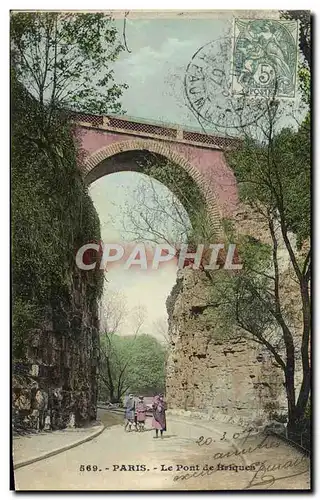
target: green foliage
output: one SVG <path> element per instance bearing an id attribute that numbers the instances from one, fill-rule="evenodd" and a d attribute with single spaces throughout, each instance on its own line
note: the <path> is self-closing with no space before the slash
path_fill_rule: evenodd
<path id="1" fill-rule="evenodd" d="M 158 391 L 164 391 L 165 383 L 165 372 L 166 350 L 164 346 L 160 343 L 152 336 L 144 334 L 136 336 L 126 336 L 112 335 L 109 343 L 106 336 L 102 335 L 101 342 L 101 346 L 104 352 L 109 354 L 112 376 L 115 386 L 116 397 L 119 399 L 128 391 L 137 395 L 142 394 L 144 395 L 153 394 Z M 108 390 L 104 387 L 102 393 L 108 398 Z M 101 368 L 106 375 L 106 368 L 102 360 Z"/>
<path id="2" fill-rule="evenodd" d="M 251 274 L 252 272 L 257 273 L 267 272 L 270 267 L 271 257 L 271 249 L 269 245 L 265 244 L 258 240 L 245 234 L 245 236 L 240 237 L 237 247 L 242 260 L 244 269 L 247 275 Z M 259 278 L 261 280 L 261 273 Z"/>
<path id="3" fill-rule="evenodd" d="M 240 195 L 243 201 L 255 208 L 263 207 L 271 212 L 276 218 L 281 217 L 289 230 L 296 234 L 299 246 L 310 234 L 310 206 L 311 202 L 310 189 L 311 156 L 310 152 L 310 126 L 306 122 L 296 133 L 288 129 L 284 129 L 272 139 L 269 146 L 258 144 L 254 141 L 245 141 L 243 149 L 228 154 L 229 165 L 234 169 L 240 189 Z"/>
<path id="4" fill-rule="evenodd" d="M 99 114 L 118 113 L 121 108 L 119 100 L 126 85 L 117 85 L 114 81 L 114 75 L 110 65 L 118 56 L 124 48 L 117 38 L 117 31 L 110 16 L 104 13 L 46 12 L 12 12 L 11 19 L 11 46 L 13 58 L 19 81 L 34 95 L 40 104 L 49 104 L 51 109 L 58 107 L 84 112 Z"/>
<path id="5" fill-rule="evenodd" d="M 311 75 L 310 70 L 302 65 L 301 65 L 298 72 L 300 89 L 301 89 L 302 97 L 303 101 L 310 106 L 311 104 Z"/>
<path id="6" fill-rule="evenodd" d="M 310 108 L 311 102 L 311 18 L 310 11 L 299 11 L 292 10 L 288 11 L 281 11 L 281 17 L 285 19 L 295 20 L 299 20 L 299 47 L 302 55 L 302 59 L 299 63 L 299 68 L 298 72 L 299 84 L 302 95 L 302 99 Z"/>
<path id="7" fill-rule="evenodd" d="M 266 221 L 266 228 L 273 221 L 272 225 L 282 224 L 285 232 L 291 231 L 296 235 L 298 248 L 310 235 L 310 132 L 308 124 L 303 124 L 296 133 L 286 128 L 270 139 L 269 145 L 259 144 L 253 140 L 244 142 L 242 149 L 228 153 L 229 165 L 234 169 L 238 182 L 241 200 L 250 206 Z M 268 337 L 268 332 L 275 332 L 278 325 L 275 319 L 275 312 L 280 307 L 287 320 L 291 312 L 283 309 L 275 292 L 274 273 L 274 265 L 272 257 L 272 247 L 255 238 L 247 236 L 240 238 L 236 245 L 243 264 L 243 271 L 225 277 L 220 285 L 222 300 L 221 316 L 228 319 L 228 328 L 231 322 L 257 338 Z M 303 268 L 304 259 L 297 259 L 298 264 Z"/>
<path id="8" fill-rule="evenodd" d="M 153 394 L 157 392 L 163 392 L 165 387 L 165 369 L 166 351 L 163 345 L 158 342 L 157 339 L 149 335 L 139 335 L 136 339 L 132 346 L 130 366 L 128 372 L 128 382 L 130 385 L 130 390 L 136 394 Z"/>
<path id="9" fill-rule="evenodd" d="M 12 79 L 12 106 L 11 110 L 12 134 L 12 264 L 13 318 L 14 356 L 21 356 L 23 344 L 27 343 L 31 328 L 40 327 L 45 307 L 61 302 L 70 302 L 73 286 L 73 278 L 78 271 L 75 267 L 75 254 L 79 247 L 89 241 L 100 239 L 99 220 L 93 205 L 77 169 L 77 157 L 70 127 L 63 117 L 57 114 L 53 116 L 50 128 L 43 134 L 41 115 L 43 110 L 39 110 L 39 105 L 18 82 L 13 72 Z M 82 280 L 92 292 L 91 298 L 96 301 L 102 293 L 102 277 L 99 272 L 88 273 L 82 272 Z"/>
<path id="10" fill-rule="evenodd" d="M 311 66 L 311 12 L 306 10 L 291 10 L 287 11 L 280 11 L 281 17 L 284 19 L 295 20 L 299 21 L 299 47 L 304 59 L 306 65 Z"/>
<path id="11" fill-rule="evenodd" d="M 190 177 L 188 173 L 179 166 L 172 163 L 164 159 L 158 162 L 144 165 L 144 172 L 148 175 L 154 178 L 168 187 L 178 198 L 185 207 L 188 212 L 196 213 L 204 204 L 203 196 L 199 188 L 195 185 L 194 180 Z"/>
<path id="12" fill-rule="evenodd" d="M 261 336 L 267 328 L 270 328 L 275 325 L 274 319 L 268 310 L 268 306 L 273 304 L 268 291 L 268 273 L 272 274 L 271 265 L 271 247 L 249 236 L 242 236 L 237 243 L 237 248 L 243 264 L 243 270 L 239 272 L 233 273 L 226 271 L 219 271 L 219 279 L 212 292 L 212 300 L 220 300 L 219 315 L 223 319 L 220 328 L 222 335 L 226 332 L 235 330 L 235 326 L 240 326 L 245 332 L 255 332 L 255 336 Z"/>
<path id="13" fill-rule="evenodd" d="M 265 281 L 260 278 L 247 275 L 243 273 L 240 273 L 232 278 L 230 276 L 225 278 L 224 283 L 226 287 L 220 295 L 224 298 L 220 311 L 222 317 L 226 317 L 230 327 L 230 325 L 236 326 L 242 328 L 243 334 L 249 334 L 257 338 L 268 335 L 268 330 L 272 329 L 275 330 L 276 324 L 275 320 L 269 309 L 273 306 L 272 300 L 267 291 Z"/>

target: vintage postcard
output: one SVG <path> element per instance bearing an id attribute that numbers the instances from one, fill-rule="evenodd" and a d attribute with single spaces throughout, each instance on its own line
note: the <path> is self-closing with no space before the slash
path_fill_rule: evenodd
<path id="1" fill-rule="evenodd" d="M 172 11 L 29 11 L 10 12 L 12 312 L 12 489 L 22 491 L 174 491 L 311 490 L 311 242 L 311 15 L 309 11 L 251 10 Z"/>

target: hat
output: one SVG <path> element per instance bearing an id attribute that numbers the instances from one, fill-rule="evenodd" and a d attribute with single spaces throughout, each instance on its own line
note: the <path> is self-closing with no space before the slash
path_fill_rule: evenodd
<path id="1" fill-rule="evenodd" d="M 139 399 L 143 399 L 145 397 L 143 396 L 139 396 Z"/>

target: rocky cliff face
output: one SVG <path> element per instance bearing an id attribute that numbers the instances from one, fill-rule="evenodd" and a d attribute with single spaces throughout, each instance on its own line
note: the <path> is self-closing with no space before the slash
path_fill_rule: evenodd
<path id="1" fill-rule="evenodd" d="M 178 272 L 177 282 L 167 301 L 169 324 L 170 350 L 167 366 L 167 380 L 166 393 L 169 407 L 187 410 L 196 410 L 211 414 L 226 414 L 242 420 L 268 420 L 273 413 L 287 413 L 287 406 L 283 373 L 267 350 L 262 346 L 244 339 L 235 331 L 229 331 L 222 337 L 212 308 L 207 306 L 212 300 L 209 293 L 210 283 L 204 272 L 186 268 Z M 293 275 L 283 241 L 279 238 L 279 266 L 281 273 L 281 293 L 283 306 L 291 310 L 292 330 L 299 343 L 301 332 L 301 306 L 299 290 L 291 275 Z M 270 243 L 270 236 L 265 223 L 257 214 L 253 214 L 245 207 L 241 207 L 235 218 L 235 226 L 238 234 L 246 234 L 256 238 L 265 243 Z M 297 357 L 296 388 L 300 388 L 301 376 L 299 357 Z M 220 271 L 215 272 L 218 280 Z"/>
<path id="2" fill-rule="evenodd" d="M 98 353 L 99 340 L 98 331 L 98 315 L 96 303 L 88 299 L 88 286 L 78 277 L 71 284 L 69 292 L 69 300 L 60 307 L 49 307 L 41 330 L 35 330 L 31 333 L 24 359 L 15 361 L 13 367 L 13 425 L 15 430 L 38 429 L 57 429 L 69 426 L 81 426 L 96 418 Z"/>
<path id="3" fill-rule="evenodd" d="M 103 277 L 101 273 L 80 271 L 75 262 L 76 251 L 87 242 L 99 242 L 101 237 L 99 218 L 78 169 L 79 163 L 77 144 L 72 124 L 66 121 L 66 116 L 41 105 L 24 87 L 12 68 L 11 88 L 12 152 L 11 158 L 12 196 L 12 359 L 12 413 L 14 429 L 61 428 L 66 426 L 83 425 L 96 415 L 96 378 L 98 350 L 98 333 L 97 304 L 101 296 L 103 287 Z"/>
<path id="4" fill-rule="evenodd" d="M 169 318 L 170 352 L 167 364 L 167 378 L 166 395 L 169 407 L 187 410 L 199 410 L 211 414 L 227 414 L 245 421 L 254 418 L 266 420 L 271 411 L 285 412 L 286 405 L 282 374 L 278 367 L 273 365 L 273 361 L 265 350 L 258 348 L 235 334 L 226 339 L 215 337 L 215 319 L 208 311 L 209 282 L 203 272 L 184 269 L 178 273 L 177 282 L 167 302 Z"/>

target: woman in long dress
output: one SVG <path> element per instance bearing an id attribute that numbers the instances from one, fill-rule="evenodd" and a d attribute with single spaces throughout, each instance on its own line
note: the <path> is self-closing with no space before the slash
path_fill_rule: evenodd
<path id="1" fill-rule="evenodd" d="M 165 403 L 162 393 L 154 398 L 153 407 L 153 416 L 152 427 L 155 429 L 156 433 L 155 438 L 158 438 L 158 433 L 160 429 L 161 438 L 163 438 L 163 431 L 166 431 L 166 414 L 167 406 L 166 401 Z"/>

